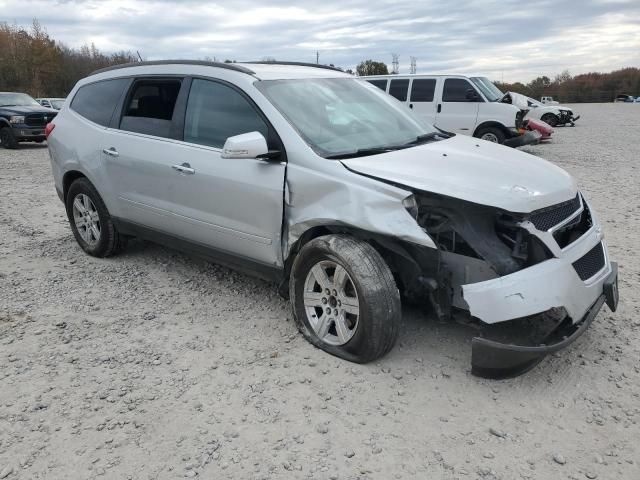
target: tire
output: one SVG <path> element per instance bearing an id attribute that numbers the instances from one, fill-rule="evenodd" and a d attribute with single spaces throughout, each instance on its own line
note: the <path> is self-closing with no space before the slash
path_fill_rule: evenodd
<path id="1" fill-rule="evenodd" d="M 484 127 L 477 131 L 475 137 L 479 138 L 483 140 L 489 141 L 494 143 L 503 144 L 506 138 L 505 134 L 500 128 L 494 127 Z"/>
<path id="2" fill-rule="evenodd" d="M 559 120 L 558 116 L 552 113 L 547 113 L 541 117 L 542 122 L 543 121 L 552 127 L 556 127 L 558 125 L 559 121 Z"/>
<path id="3" fill-rule="evenodd" d="M 95 188 L 88 179 L 83 177 L 74 181 L 69 188 L 66 198 L 66 211 L 75 238 L 79 245 L 87 254 L 97 257 L 108 257 L 122 250 L 126 245 L 126 238 L 118 232 L 102 199 Z M 94 228 L 89 227 L 89 221 Z"/>
<path id="4" fill-rule="evenodd" d="M 401 307 L 400 294 L 389 267 L 377 251 L 370 244 L 347 235 L 327 235 L 312 240 L 303 247 L 293 263 L 290 282 L 290 298 L 295 320 L 300 331 L 311 344 L 335 356 L 357 363 L 366 363 L 382 357 L 391 350 L 397 340 L 401 318 Z M 320 268 L 325 274 L 326 286 L 330 287 L 330 295 L 316 280 Z M 334 277 L 338 271 L 345 282 L 341 282 Z M 354 305 L 358 313 L 354 315 Z M 327 309 L 332 312 L 327 315 Z"/>
<path id="5" fill-rule="evenodd" d="M 16 149 L 18 145 L 18 142 L 15 137 L 11 128 L 9 127 L 4 127 L 0 129 L 0 145 L 6 149 Z"/>

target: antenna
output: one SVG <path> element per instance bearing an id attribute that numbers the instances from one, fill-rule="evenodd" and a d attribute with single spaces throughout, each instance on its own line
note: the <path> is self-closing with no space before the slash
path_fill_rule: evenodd
<path id="1" fill-rule="evenodd" d="M 412 56 L 410 58 L 411 62 L 410 71 L 411 74 L 416 74 L 416 69 L 417 71 L 416 64 L 416 57 Z"/>
<path id="2" fill-rule="evenodd" d="M 138 50 L 136 50 L 136 52 L 138 56 L 140 62 L 143 62 L 143 60 Z"/>
<path id="3" fill-rule="evenodd" d="M 394 74 L 398 74 L 399 72 L 399 54 L 393 53 L 392 52 L 392 56 L 393 62 L 392 60 L 393 68 L 392 73 Z"/>

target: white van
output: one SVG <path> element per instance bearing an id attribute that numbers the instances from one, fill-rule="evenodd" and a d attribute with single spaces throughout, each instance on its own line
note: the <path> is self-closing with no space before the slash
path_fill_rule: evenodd
<path id="1" fill-rule="evenodd" d="M 504 95 L 487 77 L 459 75 L 419 75 L 390 75 L 365 77 L 368 81 L 406 104 L 430 123 L 445 131 L 474 136 L 485 140 L 512 146 L 519 146 L 538 141 L 534 135 L 522 135 L 522 122 L 525 112 L 513 105 L 500 102 Z"/>

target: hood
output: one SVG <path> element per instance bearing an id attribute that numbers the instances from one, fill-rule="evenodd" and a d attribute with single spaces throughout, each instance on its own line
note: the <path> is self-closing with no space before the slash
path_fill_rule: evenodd
<path id="1" fill-rule="evenodd" d="M 453 197 L 475 203 L 492 206 L 516 213 L 525 213 L 575 198 L 577 191 L 576 182 L 567 172 L 541 158 L 493 143 L 459 135 L 449 139 L 378 155 L 342 160 L 343 164 L 351 171 L 420 190 Z"/>
<path id="2" fill-rule="evenodd" d="M 503 100 L 508 96 L 511 98 L 511 104 L 523 110 L 532 108 L 528 106 L 528 98 L 524 95 L 514 92 L 508 92 L 504 95 Z"/>
<path id="3" fill-rule="evenodd" d="M 32 106 L 4 106 L 0 107 L 4 111 L 11 114 L 21 115 L 34 113 L 51 114 L 55 114 L 59 113 L 56 110 L 45 107 L 38 105 L 34 105 Z"/>

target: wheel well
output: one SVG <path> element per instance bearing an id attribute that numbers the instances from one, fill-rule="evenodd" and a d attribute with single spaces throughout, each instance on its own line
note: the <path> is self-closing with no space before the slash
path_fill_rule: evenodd
<path id="1" fill-rule="evenodd" d="M 69 171 L 64 174 L 63 179 L 63 198 L 66 204 L 66 199 L 68 191 L 72 183 L 79 178 L 86 178 L 85 175 L 78 171 Z"/>
<path id="2" fill-rule="evenodd" d="M 391 270 L 400 290 L 404 290 L 411 282 L 406 278 L 418 278 L 419 268 L 414 259 L 412 254 L 405 249 L 403 243 L 392 238 L 351 227 L 331 225 L 313 227 L 306 231 L 295 243 L 291 248 L 285 263 L 282 281 L 279 286 L 279 294 L 288 299 L 290 273 L 294 261 L 303 246 L 312 240 L 323 235 L 336 234 L 343 234 L 350 235 L 371 244 L 381 255 Z"/>
<path id="3" fill-rule="evenodd" d="M 473 136 L 476 137 L 482 129 L 489 128 L 497 128 L 503 132 L 507 137 L 509 136 L 509 132 L 507 128 L 502 124 L 498 122 L 494 121 L 488 121 L 479 125 L 475 130 Z"/>

